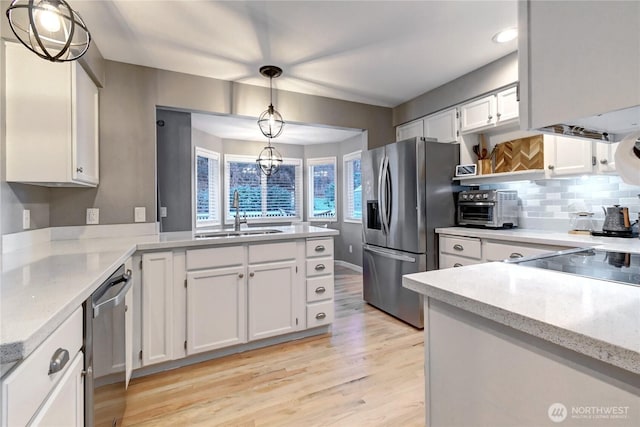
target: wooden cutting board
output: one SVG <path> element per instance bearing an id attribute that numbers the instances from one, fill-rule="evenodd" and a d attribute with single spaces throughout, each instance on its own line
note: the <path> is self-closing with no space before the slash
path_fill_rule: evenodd
<path id="1" fill-rule="evenodd" d="M 537 135 L 532 137 L 518 139 L 501 143 L 496 146 L 494 173 L 505 172 L 509 172 L 544 168 L 544 154 L 543 135 Z"/>

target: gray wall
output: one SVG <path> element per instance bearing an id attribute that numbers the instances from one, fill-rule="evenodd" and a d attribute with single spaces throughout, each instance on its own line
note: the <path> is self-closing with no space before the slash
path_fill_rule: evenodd
<path id="1" fill-rule="evenodd" d="M 155 165 L 156 126 L 155 121 L 156 106 L 203 112 L 255 116 L 264 109 L 269 89 L 104 60 L 104 86 L 100 91 L 100 185 L 92 189 L 64 188 L 45 189 L 29 186 L 19 189 L 9 187 L 3 179 L 0 185 L 2 200 L 2 233 L 21 232 L 22 210 L 29 205 L 37 211 L 31 213 L 38 227 L 80 225 L 85 224 L 87 207 L 100 208 L 100 224 L 133 223 L 134 207 L 143 205 L 147 210 L 147 222 L 156 222 Z M 391 109 L 363 104 L 289 92 L 274 90 L 274 102 L 288 121 L 370 130 L 369 145 L 374 148 L 394 140 L 394 130 L 391 124 Z M 49 192 L 49 205 L 47 214 L 47 192 Z"/>
<path id="2" fill-rule="evenodd" d="M 518 81 L 518 61 L 517 52 L 514 52 L 439 87 L 423 94 L 405 103 L 396 106 L 393 110 L 393 127 L 457 104 L 514 83 Z"/>
<path id="3" fill-rule="evenodd" d="M 162 217 L 158 214 L 161 232 L 184 231 L 192 229 L 192 168 L 193 164 L 191 130 L 191 114 L 188 113 L 158 109 L 156 114 L 157 122 L 157 155 L 156 159 L 157 169 L 158 206 L 166 208 L 167 213 L 166 217 Z"/>

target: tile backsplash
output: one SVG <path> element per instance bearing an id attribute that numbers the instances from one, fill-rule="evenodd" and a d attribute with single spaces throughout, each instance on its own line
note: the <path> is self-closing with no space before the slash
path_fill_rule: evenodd
<path id="1" fill-rule="evenodd" d="M 482 185 L 480 189 L 504 189 L 517 190 L 520 201 L 520 227 L 554 230 L 568 230 L 571 213 L 584 211 L 593 212 L 596 226 L 600 228 L 605 217 L 601 206 L 611 206 L 615 204 L 628 207 L 632 221 L 637 220 L 640 210 L 640 187 L 626 184 L 618 176 L 598 175 L 566 179 L 526 181 L 487 185 Z"/>

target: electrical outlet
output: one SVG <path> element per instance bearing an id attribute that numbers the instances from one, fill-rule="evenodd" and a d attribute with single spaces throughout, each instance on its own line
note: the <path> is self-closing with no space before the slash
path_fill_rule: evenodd
<path id="1" fill-rule="evenodd" d="M 144 207 L 135 207 L 134 210 L 134 222 L 145 222 L 146 220 L 146 208 Z"/>
<path id="2" fill-rule="evenodd" d="M 24 210 L 23 211 L 23 229 L 25 229 L 25 230 L 30 228 L 30 210 L 26 209 Z"/>
<path id="3" fill-rule="evenodd" d="M 352 253 L 353 252 L 353 248 L 351 244 L 348 246 L 349 253 Z"/>
<path id="4" fill-rule="evenodd" d="M 163 218 L 167 217 L 167 207 L 160 207 L 160 217 Z"/>
<path id="5" fill-rule="evenodd" d="M 87 208 L 86 213 L 86 224 L 89 225 L 94 225 L 99 224 L 99 208 Z"/>

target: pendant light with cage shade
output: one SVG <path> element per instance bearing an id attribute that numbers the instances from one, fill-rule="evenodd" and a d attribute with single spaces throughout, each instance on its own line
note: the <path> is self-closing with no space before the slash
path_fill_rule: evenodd
<path id="1" fill-rule="evenodd" d="M 285 123 L 280 113 L 273 107 L 273 102 L 272 79 L 279 77 L 282 73 L 282 69 L 276 66 L 270 65 L 265 65 L 260 68 L 260 74 L 270 79 L 270 103 L 267 109 L 259 116 L 258 123 L 260 129 L 264 136 L 271 139 L 279 136 L 282 132 Z"/>
<path id="2" fill-rule="evenodd" d="M 270 176 L 277 173 L 283 161 L 282 157 L 278 151 L 271 145 L 271 139 L 269 139 L 268 144 L 260 153 L 258 158 L 256 162 L 259 166 L 261 170 L 266 176 Z"/>
<path id="3" fill-rule="evenodd" d="M 63 62 L 76 60 L 86 53 L 90 45 L 91 35 L 85 23 L 78 13 L 64 0 L 13 0 L 6 12 L 10 27 L 15 35 L 22 44 L 41 58 L 54 62 Z"/>

